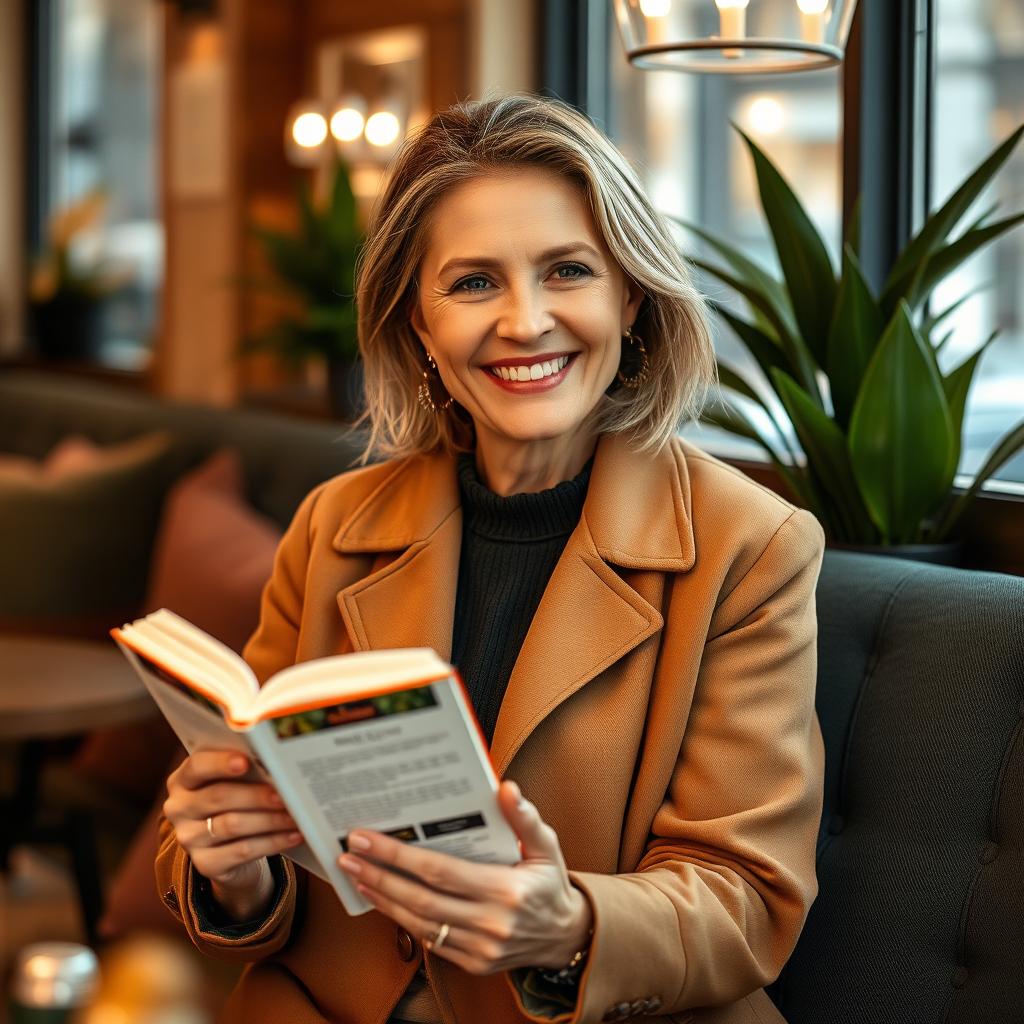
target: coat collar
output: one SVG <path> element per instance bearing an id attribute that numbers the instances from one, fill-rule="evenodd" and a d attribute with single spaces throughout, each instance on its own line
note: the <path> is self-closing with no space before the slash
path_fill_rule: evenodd
<path id="1" fill-rule="evenodd" d="M 583 513 L 597 551 L 606 562 L 626 568 L 686 571 L 694 564 L 695 552 L 691 518 L 691 500 L 684 442 L 672 443 L 653 456 L 635 453 L 622 436 L 606 435 L 599 440 Z M 437 453 L 413 457 L 397 463 L 379 484 L 339 527 L 332 544 L 341 553 L 366 553 L 402 550 L 429 539 L 459 507 L 460 501 L 454 456 Z"/>
<path id="2" fill-rule="evenodd" d="M 490 755 L 500 776 L 533 731 L 563 701 L 662 628 L 661 613 L 633 588 L 617 569 L 685 572 L 694 565 L 695 553 L 690 513 L 690 493 L 684 446 L 676 441 L 654 456 L 634 453 L 620 436 L 605 436 L 599 441 L 583 513 L 552 574 L 517 659 L 497 721 Z M 454 457 L 429 454 L 398 462 L 338 529 L 333 542 L 338 551 L 349 554 L 399 552 L 395 559 L 338 593 L 338 604 L 355 650 L 431 645 L 444 658 L 450 658 L 462 523 Z"/>

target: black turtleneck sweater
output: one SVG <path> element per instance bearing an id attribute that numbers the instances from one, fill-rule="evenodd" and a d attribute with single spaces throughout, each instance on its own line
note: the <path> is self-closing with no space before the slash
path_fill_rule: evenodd
<path id="1" fill-rule="evenodd" d="M 553 569 L 580 517 L 590 477 L 590 461 L 577 477 L 544 491 L 500 497 L 480 481 L 472 454 L 458 456 L 458 475 L 463 511 L 463 530 L 453 630 L 452 661 L 459 668 L 488 744 L 492 740 L 498 713 L 514 665 Z"/>

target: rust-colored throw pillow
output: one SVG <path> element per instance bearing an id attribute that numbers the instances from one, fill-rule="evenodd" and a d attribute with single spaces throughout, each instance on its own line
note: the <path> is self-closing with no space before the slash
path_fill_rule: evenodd
<path id="1" fill-rule="evenodd" d="M 166 500 L 153 557 L 145 605 L 147 612 L 165 607 L 186 618 L 239 653 L 257 625 L 262 588 L 271 575 L 274 555 L 282 533 L 277 525 L 253 509 L 245 500 L 243 469 L 237 452 L 223 448 L 174 486 Z"/>
<path id="2" fill-rule="evenodd" d="M 145 591 L 147 570 L 162 497 L 171 470 L 172 440 L 167 432 L 157 432 L 109 446 L 98 446 L 83 437 L 65 438 L 40 464 L 7 454 L 0 465 L 0 602 L 0 629 L 105 638 L 110 626 L 138 613 Z"/>

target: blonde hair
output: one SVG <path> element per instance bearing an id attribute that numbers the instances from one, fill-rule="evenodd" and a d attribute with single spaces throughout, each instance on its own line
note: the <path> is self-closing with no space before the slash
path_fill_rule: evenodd
<path id="1" fill-rule="evenodd" d="M 642 386 L 634 390 L 618 387 L 605 395 L 592 416 L 597 432 L 627 432 L 636 450 L 655 451 L 668 442 L 682 420 L 698 414 L 716 372 L 706 309 L 662 216 L 655 210 L 624 156 L 585 116 L 563 102 L 526 94 L 514 94 L 488 100 L 461 103 L 436 114 L 403 144 L 390 169 L 389 180 L 374 209 L 357 270 L 358 339 L 364 365 L 369 437 L 366 454 L 401 456 L 434 450 L 470 450 L 473 446 L 472 421 L 454 402 L 447 411 L 435 413 L 418 405 L 417 390 L 426 368 L 424 352 L 410 320 L 431 212 L 448 190 L 477 176 L 522 167 L 548 168 L 578 185 L 606 245 L 624 273 L 646 293 L 633 328 L 646 347 L 651 368 Z"/>

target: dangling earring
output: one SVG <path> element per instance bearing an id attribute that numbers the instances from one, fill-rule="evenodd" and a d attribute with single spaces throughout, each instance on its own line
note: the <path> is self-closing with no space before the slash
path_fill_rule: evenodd
<path id="1" fill-rule="evenodd" d="M 617 374 L 617 378 L 622 385 L 631 389 L 637 389 L 646 381 L 649 371 L 649 359 L 642 339 L 633 333 L 631 327 L 627 327 L 624 338 L 629 341 L 631 348 L 640 355 L 640 368 L 630 376 L 625 376 L 620 370 Z"/>
<path id="2" fill-rule="evenodd" d="M 417 394 L 419 404 L 425 409 L 435 414 L 445 411 L 451 406 L 453 400 L 450 395 L 440 404 L 436 403 L 431 393 L 431 369 L 439 384 L 441 383 L 436 364 L 431 354 L 427 353 L 426 357 L 430 369 L 422 371 L 423 379 L 418 387 Z"/>

